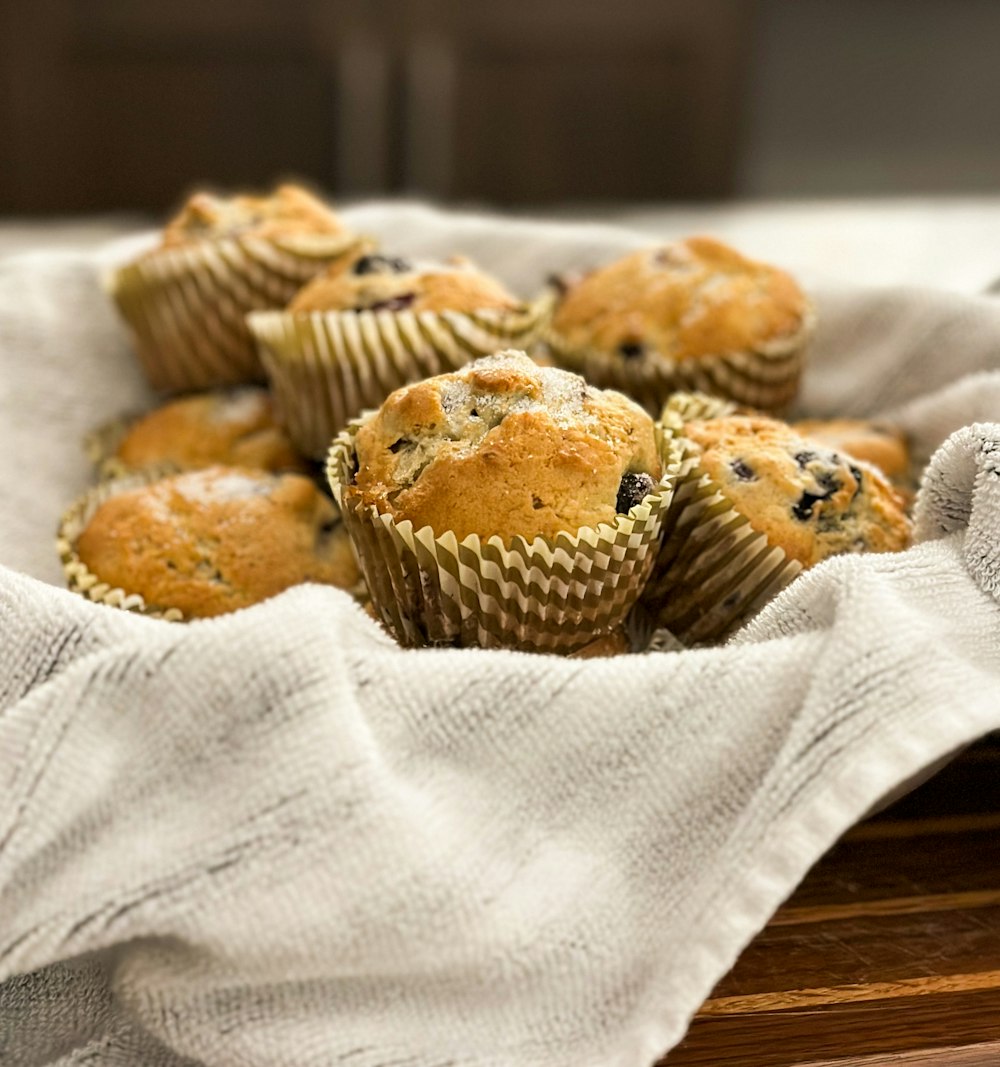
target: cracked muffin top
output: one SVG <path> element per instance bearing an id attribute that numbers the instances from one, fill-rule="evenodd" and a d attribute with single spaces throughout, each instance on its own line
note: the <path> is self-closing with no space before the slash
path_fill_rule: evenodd
<path id="1" fill-rule="evenodd" d="M 619 393 L 592 388 L 577 374 L 538 366 L 522 352 L 508 351 L 474 361 L 457 372 L 431 378 L 395 391 L 356 435 L 359 470 L 344 494 L 402 521 L 410 520 L 416 529 L 429 525 L 437 535 L 452 530 L 459 540 L 471 534 L 499 536 L 507 543 L 518 534 L 529 540 L 614 521 L 649 494 L 660 480 L 662 469 L 652 420 L 640 407 Z"/>
<path id="2" fill-rule="evenodd" d="M 162 236 L 161 248 L 173 248 L 201 241 L 250 236 L 263 239 L 277 238 L 293 234 L 346 235 L 344 224 L 327 205 L 301 187 L 286 183 L 278 187 L 270 195 L 261 197 L 242 195 L 223 197 L 209 192 L 197 192 L 187 200 L 177 215 L 167 223 Z"/>
<path id="3" fill-rule="evenodd" d="M 887 423 L 859 419 L 838 418 L 827 420 L 813 419 L 796 421 L 792 428 L 798 433 L 824 445 L 875 465 L 892 481 L 905 480 L 909 471 L 909 453 L 906 438 L 900 429 Z"/>
<path id="4" fill-rule="evenodd" d="M 278 475 L 233 467 L 218 466 L 182 473 L 109 497 L 97 509 L 79 537 L 76 548 L 81 561 L 103 582 L 143 597 L 148 605 L 179 610 L 187 617 L 209 617 L 244 608 L 302 582 L 317 582 L 351 589 L 359 579 L 353 551 L 334 504 L 308 478 L 295 474 Z"/>
<path id="5" fill-rule="evenodd" d="M 911 537 L 911 525 L 903 506 L 903 500 L 877 468 L 801 436 L 783 422 L 763 417 L 734 415 L 716 419 L 685 422 L 684 435 L 701 449 L 700 468 L 718 482 L 737 510 L 748 518 L 752 526 L 806 567 L 835 554 L 864 551 L 885 552 L 906 549 Z"/>
<path id="6" fill-rule="evenodd" d="M 407 259 L 377 254 L 365 254 L 348 261 L 337 261 L 298 292 L 287 308 L 291 312 L 367 310 L 454 311 L 468 313 L 491 309 L 509 310 L 519 307 L 519 302 L 499 282 L 479 270 L 465 257 L 453 257 L 444 263 L 413 262 Z"/>
<path id="7" fill-rule="evenodd" d="M 264 388 L 249 386 L 190 395 L 170 402 L 145 415 L 130 426 L 115 450 L 115 455 L 126 467 L 135 468 L 169 462 L 182 469 L 191 469 L 219 464 L 273 471 L 306 471 L 306 463 L 292 446 L 284 432 L 275 422 L 270 394 Z"/>
<path id="8" fill-rule="evenodd" d="M 555 310 L 551 326 L 563 346 L 576 350 L 591 349 L 627 360 L 663 357 L 678 360 L 749 351 L 799 335 L 809 316 L 808 300 L 791 276 L 776 268 L 750 259 L 719 241 L 705 237 L 690 238 L 634 252 L 569 283 Z"/>

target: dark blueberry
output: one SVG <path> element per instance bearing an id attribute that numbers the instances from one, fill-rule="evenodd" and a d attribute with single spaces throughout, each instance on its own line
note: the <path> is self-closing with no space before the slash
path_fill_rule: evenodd
<path id="1" fill-rule="evenodd" d="M 653 478 L 647 473 L 629 473 L 623 474 L 618 491 L 616 505 L 616 512 L 623 514 L 627 514 L 631 508 L 642 501 L 651 491 L 655 483 Z"/>
<path id="2" fill-rule="evenodd" d="M 404 438 L 400 438 L 391 445 L 389 447 L 389 451 L 394 454 L 398 453 L 402 449 L 412 444 L 411 440 Z"/>
<path id="3" fill-rule="evenodd" d="M 396 311 L 405 309 L 412 305 L 416 298 L 416 293 L 407 293 L 375 303 L 369 306 L 367 310 L 375 311 L 382 310 Z"/>
<path id="4" fill-rule="evenodd" d="M 808 464 L 817 458 L 816 453 L 811 451 L 803 451 L 796 454 L 794 457 L 799 467 L 804 469 Z"/>
<path id="5" fill-rule="evenodd" d="M 533 509 L 537 510 L 541 509 L 545 506 L 543 501 L 537 496 L 533 495 L 532 498 L 532 505 Z"/>
<path id="6" fill-rule="evenodd" d="M 627 359 L 638 358 L 643 354 L 644 350 L 643 346 L 640 342 L 634 341 L 626 341 L 619 345 L 619 351 L 621 355 Z"/>
<path id="7" fill-rule="evenodd" d="M 756 472 L 742 459 L 735 459 L 730 465 L 733 472 L 740 481 L 750 481 L 757 480 Z"/>
<path id="8" fill-rule="evenodd" d="M 818 502 L 826 500 L 835 494 L 840 487 L 840 481 L 828 472 L 821 475 L 817 480 L 822 490 L 818 495 L 805 490 L 792 510 L 794 516 L 801 521 L 805 521 L 812 517 L 814 505 Z"/>
<path id="9" fill-rule="evenodd" d="M 849 469 L 856 482 L 856 487 L 853 500 L 862 491 L 863 485 L 863 474 L 861 470 L 855 466 L 851 465 Z"/>
<path id="10" fill-rule="evenodd" d="M 356 261 L 351 272 L 356 275 L 363 275 L 371 273 L 403 273 L 412 270 L 412 265 L 405 259 L 374 254 L 363 256 Z"/>

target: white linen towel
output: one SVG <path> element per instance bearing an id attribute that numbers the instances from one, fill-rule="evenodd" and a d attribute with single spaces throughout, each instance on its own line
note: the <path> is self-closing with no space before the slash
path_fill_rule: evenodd
<path id="1" fill-rule="evenodd" d="M 919 499 L 918 545 L 902 555 L 838 557 L 805 574 L 725 647 L 595 661 L 474 650 L 400 650 L 339 590 L 305 586 L 233 616 L 187 625 L 163 623 L 92 605 L 60 589 L 52 539 L 56 517 L 88 477 L 78 438 L 95 423 L 148 399 L 119 328 L 95 281 L 97 259 L 49 253 L 0 261 L 0 889 L 0 1064 L 404 1067 L 648 1065 L 679 1040 L 699 1002 L 819 856 L 875 803 L 924 768 L 1000 723 L 1000 304 L 916 291 L 818 293 L 821 322 L 801 400 L 808 413 L 893 413 L 933 462 Z M 641 235 L 371 204 L 346 215 L 405 254 L 465 251 L 527 293 L 550 271 L 585 265 L 647 242 Z"/>

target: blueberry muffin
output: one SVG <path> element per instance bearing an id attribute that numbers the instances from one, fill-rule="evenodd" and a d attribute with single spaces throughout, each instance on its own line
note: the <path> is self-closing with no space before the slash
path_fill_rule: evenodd
<path id="1" fill-rule="evenodd" d="M 295 185 L 288 184 L 277 187 L 270 195 L 261 197 L 245 195 L 226 197 L 203 191 L 194 193 L 185 203 L 177 215 L 168 222 L 163 232 L 161 248 L 178 248 L 197 242 L 249 236 L 268 240 L 296 234 L 340 235 L 346 233 L 343 223 L 327 205 L 305 190 Z"/>
<path id="2" fill-rule="evenodd" d="M 417 383 L 391 393 L 376 416 L 359 429 L 356 441 L 358 472 L 346 495 L 419 529 L 426 526 L 437 532 L 452 531 L 459 540 L 473 533 L 484 539 L 497 534 L 506 542 L 519 535 L 529 540 L 610 522 L 643 500 L 659 482 L 663 470 L 651 418 L 623 395 L 591 388 L 576 374 L 538 366 L 523 353 L 509 351 L 475 361 L 459 371 Z"/>
<path id="3" fill-rule="evenodd" d="M 906 437 L 899 428 L 883 422 L 858 419 L 838 418 L 829 420 L 810 419 L 797 421 L 791 425 L 796 432 L 836 451 L 843 452 L 877 466 L 890 480 L 896 483 L 907 480 L 910 460 Z"/>
<path id="4" fill-rule="evenodd" d="M 510 311 L 519 307 L 518 302 L 499 282 L 480 271 L 464 257 L 453 257 L 443 264 L 413 262 L 406 259 L 378 254 L 364 254 L 350 262 L 336 264 L 302 289 L 289 304 L 289 312 L 321 311 L 452 311 L 469 313 L 491 309 Z"/>
<path id="5" fill-rule="evenodd" d="M 182 469 L 192 469 L 219 464 L 271 471 L 308 471 L 308 465 L 292 446 L 283 430 L 276 424 L 270 394 L 261 387 L 246 386 L 191 395 L 167 403 L 133 422 L 121 434 L 106 464 L 116 472 L 166 464 Z"/>
<path id="6" fill-rule="evenodd" d="M 699 468 L 716 482 L 737 510 L 791 558 L 807 568 L 830 556 L 850 552 L 888 552 L 906 549 L 911 539 L 911 525 L 900 496 L 876 467 L 803 437 L 785 423 L 764 417 L 732 416 L 685 422 L 683 434 L 700 451 Z"/>
<path id="7" fill-rule="evenodd" d="M 812 319 L 809 302 L 793 278 L 775 267 L 748 259 L 723 243 L 706 237 L 694 237 L 630 254 L 567 283 L 554 308 L 549 340 L 556 357 L 600 385 L 624 389 L 656 413 L 670 392 L 692 387 L 769 410 L 784 407 L 794 397 L 801 369 L 802 352 Z"/>
<path id="8" fill-rule="evenodd" d="M 236 196 L 228 198 L 197 192 L 166 227 L 159 245 L 109 274 L 104 281 L 129 330 L 138 358 L 153 388 L 166 392 L 183 392 L 264 380 L 265 375 L 245 318 L 251 311 L 284 307 L 298 290 L 329 264 L 349 253 L 361 240 L 348 232 L 335 214 L 312 195 L 294 186 L 283 186 L 267 197 Z"/>
<path id="9" fill-rule="evenodd" d="M 239 468 L 217 466 L 182 473 L 105 496 L 73 539 L 74 558 L 110 588 L 141 596 L 149 610 L 173 609 L 186 618 L 209 617 L 244 608 L 306 581 L 352 588 L 359 579 L 352 549 L 333 503 L 307 478 L 296 474 L 279 475 Z"/>

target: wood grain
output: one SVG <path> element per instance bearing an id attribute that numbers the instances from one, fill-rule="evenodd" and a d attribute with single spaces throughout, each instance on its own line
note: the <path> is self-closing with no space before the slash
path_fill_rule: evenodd
<path id="1" fill-rule="evenodd" d="M 981 1067 L 1000 1062 L 1000 742 L 995 735 L 974 746 L 918 791 L 848 833 L 813 870 L 719 984 L 697 1014 L 684 1041 L 662 1061 L 662 1067 L 703 1064 L 721 1067 Z"/>

